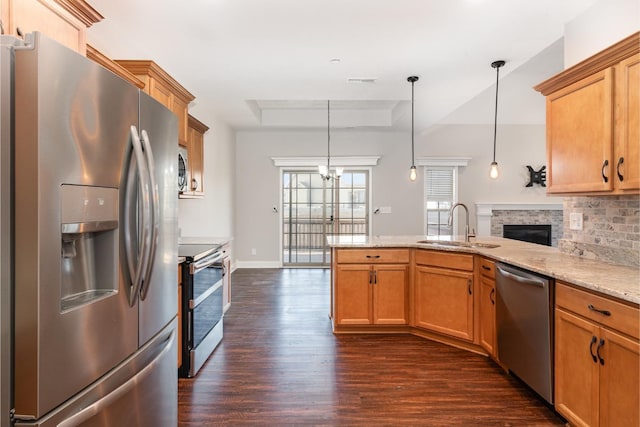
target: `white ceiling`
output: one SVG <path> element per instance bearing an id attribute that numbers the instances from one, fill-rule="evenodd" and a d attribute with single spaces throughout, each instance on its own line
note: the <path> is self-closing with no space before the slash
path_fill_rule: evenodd
<path id="1" fill-rule="evenodd" d="M 562 39 L 564 26 L 597 0 L 189 0 L 90 0 L 91 5 L 106 18 L 89 29 L 88 42 L 109 56 L 118 59 L 153 59 L 197 97 L 191 106 L 195 115 L 204 120 L 219 118 L 235 129 L 270 128 L 323 128 L 327 122 L 326 100 L 331 100 L 331 127 L 361 127 L 381 129 L 407 129 L 410 125 L 411 84 L 407 82 L 407 76 L 416 75 L 421 78 L 415 85 L 415 128 L 418 133 L 434 123 L 493 123 L 496 71 L 489 65 L 495 60 L 505 60 L 506 64 L 500 71 L 499 123 L 544 123 L 544 100 L 531 87 L 562 69 Z M 373 83 L 352 83 L 349 78 L 376 79 Z"/>

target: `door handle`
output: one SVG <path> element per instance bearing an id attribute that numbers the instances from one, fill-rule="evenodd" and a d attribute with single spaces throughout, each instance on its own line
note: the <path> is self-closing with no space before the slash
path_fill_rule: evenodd
<path id="1" fill-rule="evenodd" d="M 471 295 L 472 295 L 472 280 L 470 279 L 468 279 L 468 294 Z"/>
<path id="2" fill-rule="evenodd" d="M 373 282 L 373 271 L 371 270 L 369 270 L 369 284 L 372 284 Z"/>
<path id="3" fill-rule="evenodd" d="M 150 234 L 147 265 L 144 274 L 140 292 L 141 299 L 144 300 L 148 291 L 156 253 L 159 228 L 160 209 L 159 194 L 157 183 L 155 177 L 155 163 L 149 138 L 146 130 L 142 130 L 141 135 L 141 139 L 147 165 L 148 181 L 150 189 L 150 222 L 148 226 L 150 230 Z"/>
<path id="4" fill-rule="evenodd" d="M 608 182 L 608 178 L 605 174 L 605 169 L 609 164 L 608 160 L 604 160 L 602 167 L 601 173 L 603 180 L 604 184 Z"/>
<path id="5" fill-rule="evenodd" d="M 492 288 L 490 293 L 489 298 L 492 304 L 495 305 L 495 301 L 494 297 L 495 293 L 495 288 Z"/>
<path id="6" fill-rule="evenodd" d="M 593 335 L 589 346 L 589 350 L 593 361 L 597 363 L 597 358 L 593 351 L 593 346 L 597 341 L 597 337 Z"/>
<path id="7" fill-rule="evenodd" d="M 377 272 L 375 269 L 373 272 L 373 283 L 374 285 L 377 284 Z"/>
<path id="8" fill-rule="evenodd" d="M 596 353 L 600 363 L 600 365 L 604 365 L 605 363 L 605 362 L 600 353 L 600 351 L 604 345 L 605 344 L 605 340 L 604 339 L 600 339 L 600 341 L 596 350 Z"/>
<path id="9" fill-rule="evenodd" d="M 620 167 L 624 162 L 624 157 L 620 157 L 617 163 L 616 170 L 619 181 L 623 182 L 622 181 L 624 180 L 624 176 L 622 175 L 620 171 Z"/>
<path id="10" fill-rule="evenodd" d="M 593 311 L 601 314 L 605 316 L 611 316 L 611 312 L 607 310 L 603 310 L 595 308 L 592 304 L 590 304 L 586 307 L 591 311 Z"/>
<path id="11" fill-rule="evenodd" d="M 129 296 L 130 307 L 134 305 L 141 287 L 147 267 L 149 246 L 151 217 L 152 213 L 150 190 L 149 175 L 141 141 L 136 127 L 132 125 L 130 129 L 133 153 L 130 163 L 127 177 L 125 203 L 125 230 L 124 234 L 125 248 L 125 255 L 131 279 L 131 292 Z M 141 203 L 141 219 L 139 224 L 136 220 L 136 203 Z M 138 186 L 140 193 L 136 198 L 136 172 L 138 176 Z M 133 237 L 138 237 L 137 246 L 133 241 Z M 137 269 L 134 261 L 138 261 Z M 137 225 L 141 225 L 140 230 Z"/>

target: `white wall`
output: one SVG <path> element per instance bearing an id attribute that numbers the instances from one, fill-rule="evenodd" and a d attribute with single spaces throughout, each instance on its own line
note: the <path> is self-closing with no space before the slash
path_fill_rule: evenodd
<path id="1" fill-rule="evenodd" d="M 234 132 L 228 125 L 211 117 L 199 116 L 196 107 L 190 113 L 211 128 L 204 136 L 204 181 L 205 197 L 201 199 L 179 199 L 179 225 L 181 236 L 214 237 L 233 238 L 234 230 L 234 214 L 233 210 L 234 202 L 234 187 L 235 165 Z"/>
<path id="2" fill-rule="evenodd" d="M 640 0 L 600 0 L 578 17 L 565 25 L 565 51 L 564 56 L 566 69 L 630 35 L 640 30 Z"/>
<path id="3" fill-rule="evenodd" d="M 271 210 L 280 203 L 280 169 L 273 164 L 271 157 L 288 156 L 326 156 L 326 133 L 321 131 L 313 132 L 291 131 L 241 131 L 236 134 L 236 228 L 235 255 L 239 266 L 277 266 L 280 259 L 280 215 Z M 501 167 L 501 177 L 494 182 L 487 177 L 492 154 L 493 125 L 445 125 L 425 134 L 416 136 L 416 156 L 468 156 L 473 158 L 467 167 L 460 170 L 459 199 L 471 208 L 471 218 L 475 218 L 474 207 L 476 202 L 550 202 L 542 187 L 524 188 L 528 178 L 525 165 L 530 165 L 536 169 L 545 164 L 545 125 L 507 125 L 498 127 L 498 141 L 497 159 Z M 416 183 L 408 181 L 408 170 L 411 163 L 410 134 L 406 132 L 333 131 L 332 136 L 332 155 L 381 155 L 379 164 L 373 167 L 371 207 L 388 206 L 392 208 L 392 214 L 372 215 L 372 233 L 380 235 L 408 235 L 423 234 L 424 227 L 422 215 L 423 193 L 422 173 Z M 257 253 L 251 254 L 252 247 Z"/>

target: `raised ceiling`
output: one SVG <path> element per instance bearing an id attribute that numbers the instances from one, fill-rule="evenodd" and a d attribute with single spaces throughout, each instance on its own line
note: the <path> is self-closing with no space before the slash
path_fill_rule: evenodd
<path id="1" fill-rule="evenodd" d="M 326 125 L 326 100 L 332 100 L 332 124 L 338 127 L 359 127 L 397 130 L 409 127 L 411 88 L 406 77 L 416 75 L 421 78 L 415 85 L 415 118 L 417 132 L 439 123 L 492 123 L 495 70 L 489 66 L 492 61 L 502 59 L 508 62 L 501 70 L 501 123 L 543 123 L 543 99 L 530 87 L 562 70 L 562 39 L 564 26 L 592 5 L 596 0 L 205 0 L 89 0 L 106 19 L 89 29 L 88 42 L 109 56 L 119 59 L 153 59 L 197 97 L 190 109 L 202 120 L 220 119 L 235 129 L 274 128 L 321 128 Z"/>

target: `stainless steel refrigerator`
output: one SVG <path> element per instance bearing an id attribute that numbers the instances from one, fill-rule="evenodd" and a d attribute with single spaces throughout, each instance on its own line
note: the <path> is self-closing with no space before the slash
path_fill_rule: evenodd
<path id="1" fill-rule="evenodd" d="M 2 425 L 82 426 L 177 426 L 177 350 L 176 346 L 177 280 L 177 117 L 156 101 L 107 70 L 38 33 L 28 34 L 24 42 L 2 36 L 0 64 L 0 107 L 2 114 L 0 163 L 1 299 L 2 337 L 0 355 Z"/>

